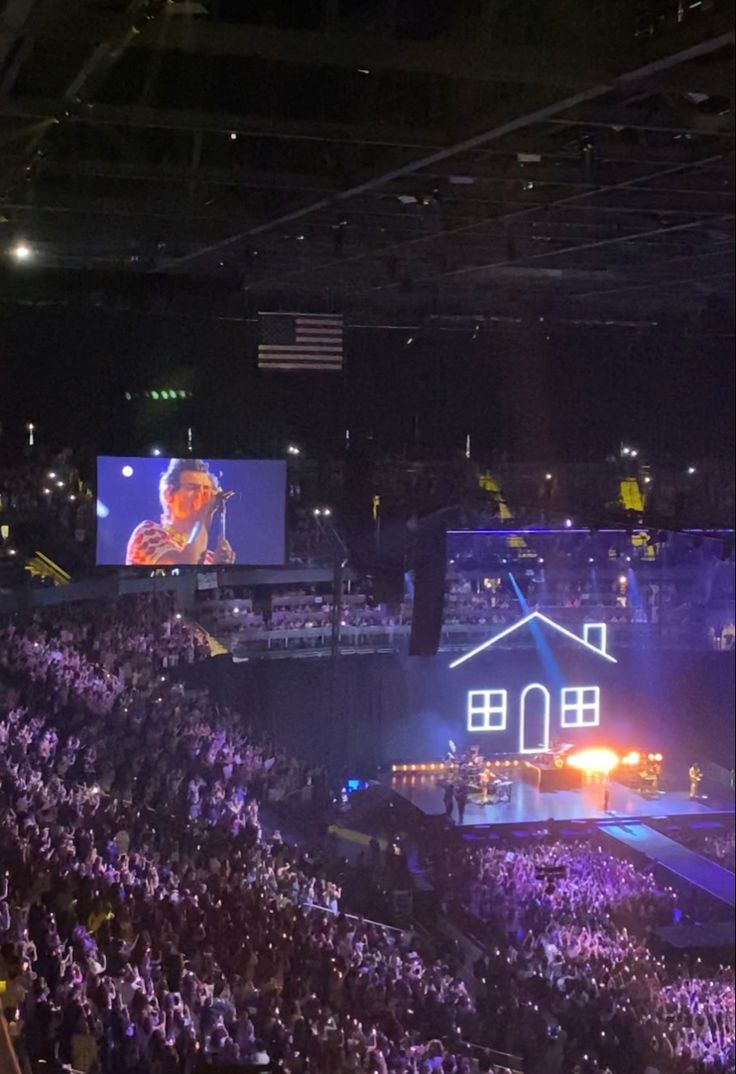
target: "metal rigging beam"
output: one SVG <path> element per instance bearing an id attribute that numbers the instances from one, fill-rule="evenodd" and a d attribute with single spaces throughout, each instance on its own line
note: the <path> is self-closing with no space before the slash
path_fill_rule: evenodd
<path id="1" fill-rule="evenodd" d="M 387 184 L 396 179 L 409 176 L 464 153 L 481 148 L 507 135 L 549 119 L 556 118 L 573 109 L 603 96 L 611 91 L 651 77 L 672 67 L 718 50 L 735 41 L 734 31 L 729 32 L 625 74 L 609 83 L 600 84 L 531 113 L 526 114 L 450 147 L 421 158 L 340 193 L 333 198 L 327 198 L 276 218 L 257 227 L 231 236 L 227 239 L 204 247 L 200 250 L 177 259 L 169 259 L 157 268 L 174 268 L 201 258 L 251 237 L 307 216 L 321 209 L 343 203 L 365 192 Z"/>

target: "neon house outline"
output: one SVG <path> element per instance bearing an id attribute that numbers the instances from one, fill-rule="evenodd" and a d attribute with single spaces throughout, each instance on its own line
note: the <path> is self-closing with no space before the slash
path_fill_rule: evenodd
<path id="1" fill-rule="evenodd" d="M 519 698 L 519 753 L 533 753 L 548 748 L 553 708 L 553 696 L 548 686 L 538 682 L 531 682 L 521 690 Z M 536 610 L 450 663 L 450 669 L 456 668 L 533 621 L 539 621 L 598 657 L 615 664 L 616 660 L 607 650 L 607 629 L 604 623 L 584 623 L 582 638 Z M 599 726 L 601 690 L 597 684 L 564 685 L 554 695 L 554 709 L 561 731 Z M 466 728 L 470 733 L 507 731 L 509 711 L 509 690 L 499 687 L 486 689 L 468 690 L 466 705 Z M 536 709 L 541 718 L 543 741 L 529 745 L 527 741 L 527 724 L 532 709 Z"/>

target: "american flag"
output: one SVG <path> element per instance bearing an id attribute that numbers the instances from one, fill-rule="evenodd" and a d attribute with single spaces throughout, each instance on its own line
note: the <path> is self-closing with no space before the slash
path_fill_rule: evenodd
<path id="1" fill-rule="evenodd" d="M 261 339 L 258 350 L 258 367 L 265 370 L 300 371 L 305 370 L 341 370 L 343 361 L 343 324 L 341 315 L 286 313 L 260 313 Z"/>

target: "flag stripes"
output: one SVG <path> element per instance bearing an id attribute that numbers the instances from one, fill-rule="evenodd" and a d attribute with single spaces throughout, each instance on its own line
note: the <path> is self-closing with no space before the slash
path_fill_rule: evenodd
<path id="1" fill-rule="evenodd" d="M 341 315 L 285 313 L 260 313 L 261 338 L 258 349 L 258 366 L 262 369 L 289 371 L 312 370 L 341 370 L 343 362 L 343 323 Z"/>

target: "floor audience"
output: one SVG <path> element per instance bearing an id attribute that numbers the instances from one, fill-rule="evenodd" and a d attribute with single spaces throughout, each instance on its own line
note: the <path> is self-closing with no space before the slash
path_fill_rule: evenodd
<path id="1" fill-rule="evenodd" d="M 235 713 L 202 692 L 185 691 L 171 671 L 207 656 L 206 637 L 162 599 L 144 597 L 41 613 L 0 630 L 0 979 L 6 983 L 2 1001 L 24 1074 L 66 1065 L 85 1074 L 193 1074 L 202 1064 L 276 1066 L 286 1074 L 459 1074 L 502 1070 L 475 1044 L 525 1056 L 527 1074 L 721 1074 L 734 1070 L 733 970 L 670 966 L 648 946 L 655 926 L 671 918 L 676 899 L 645 873 L 586 844 L 542 842 L 521 852 L 459 846 L 444 862 L 442 880 L 480 924 L 485 951 L 473 970 L 459 958 L 437 957 L 427 941 L 346 914 L 339 882 L 314 849 L 291 844 L 263 818 L 290 801 L 305 811 L 326 785 L 324 776 L 248 730 L 246 713 Z"/>

